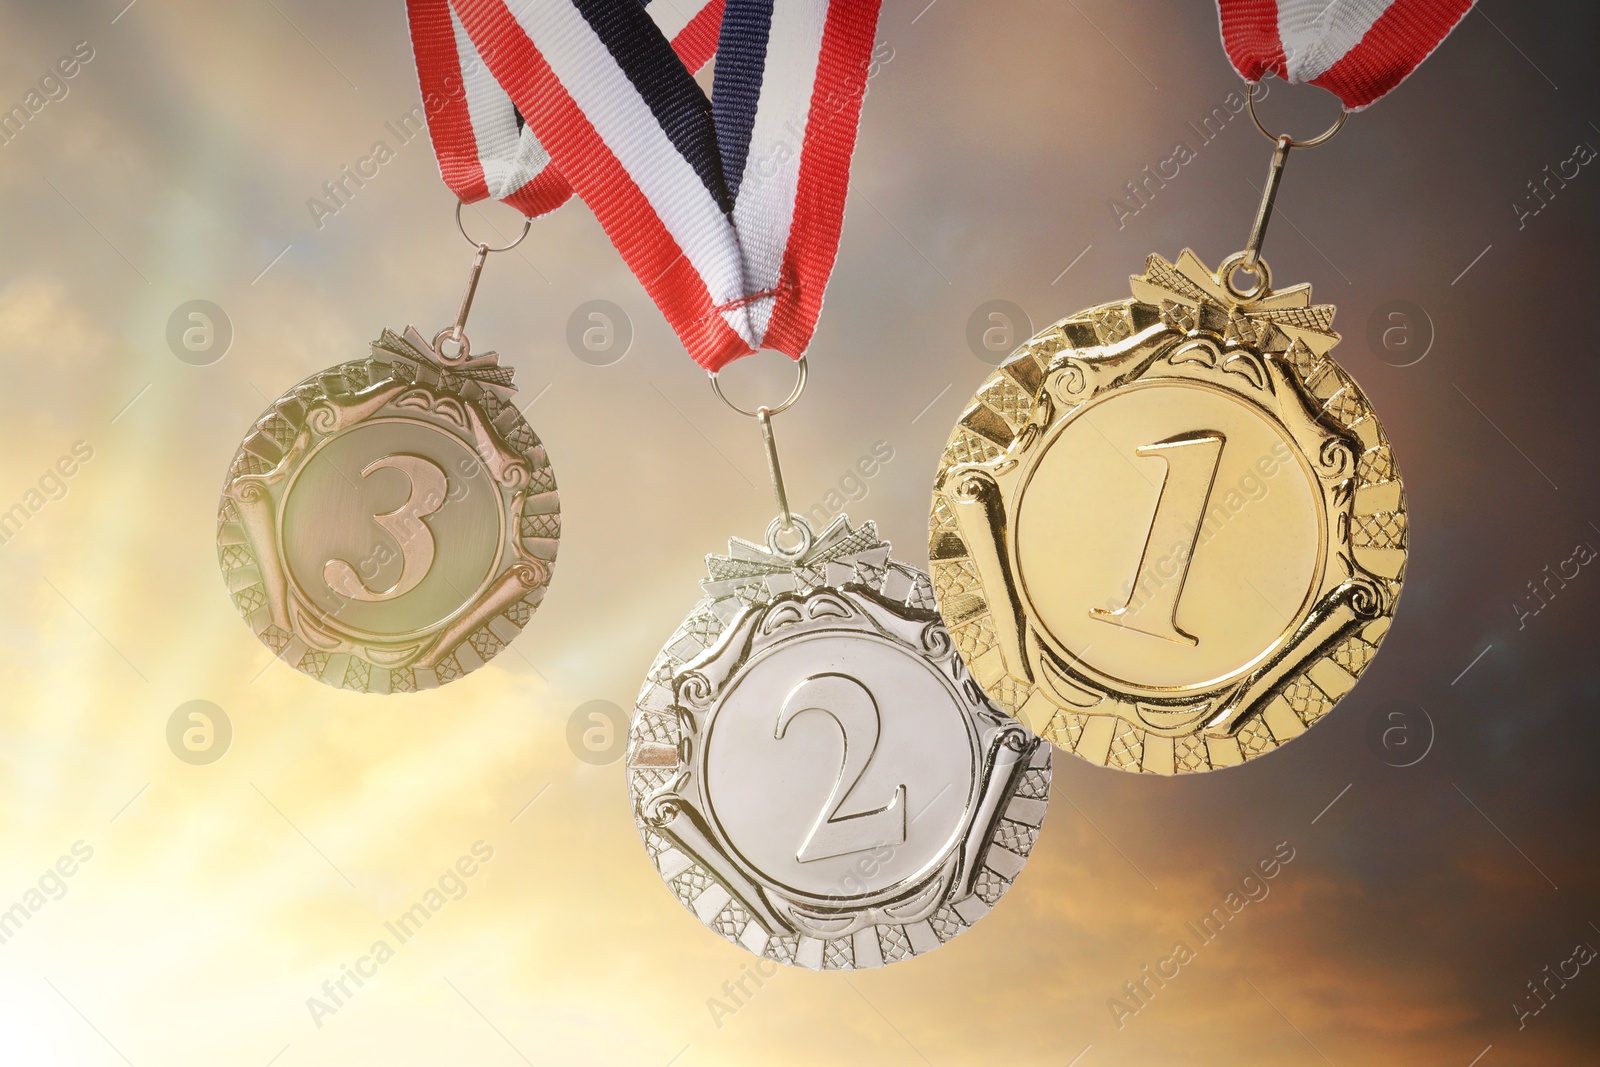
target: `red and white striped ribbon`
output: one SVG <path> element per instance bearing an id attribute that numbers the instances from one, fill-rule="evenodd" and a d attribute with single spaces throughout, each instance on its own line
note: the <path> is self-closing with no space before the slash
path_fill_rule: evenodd
<path id="1" fill-rule="evenodd" d="M 561 206 L 573 192 L 533 133 L 525 124 L 451 7 L 450 0 L 406 0 L 411 36 L 427 123 L 444 182 L 463 203 L 497 199 L 534 218 Z M 646 10 L 688 70 L 697 71 L 714 56 L 725 0 L 646 0 Z"/>
<path id="2" fill-rule="evenodd" d="M 1268 71 L 1291 83 L 1311 83 L 1335 93 L 1350 112 L 1363 109 L 1397 86 L 1427 58 L 1471 8 L 1475 0 L 1218 0 L 1222 39 L 1233 65 L 1247 82 L 1257 83 Z"/>

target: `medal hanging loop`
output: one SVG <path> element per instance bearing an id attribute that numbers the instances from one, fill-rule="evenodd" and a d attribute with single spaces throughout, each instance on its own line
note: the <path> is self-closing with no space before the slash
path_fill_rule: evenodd
<path id="1" fill-rule="evenodd" d="M 1341 129 L 1349 115 L 1349 111 L 1342 110 L 1337 120 L 1325 132 L 1306 140 L 1296 140 L 1286 134 L 1273 135 L 1261 122 L 1254 107 L 1256 84 L 1252 83 L 1247 87 L 1247 103 L 1251 118 L 1257 129 L 1275 145 L 1269 168 L 1269 174 L 1262 191 L 1262 199 L 1244 251 L 1227 258 L 1219 269 L 1223 282 L 1234 295 L 1246 300 L 1255 299 L 1270 289 L 1270 276 L 1260 254 L 1290 149 L 1315 147 L 1328 141 Z M 1248 289 L 1241 289 L 1232 281 L 1235 270 L 1257 277 L 1256 284 Z"/>
<path id="2" fill-rule="evenodd" d="M 714 392 L 725 405 L 737 413 L 757 420 L 760 425 L 778 514 L 768 528 L 766 537 L 769 548 L 784 558 L 797 559 L 804 555 L 811 545 L 813 532 L 805 520 L 790 510 L 772 424 L 773 417 L 789 409 L 803 394 L 808 378 L 806 357 L 802 356 L 797 362 L 797 380 L 791 392 L 777 407 L 761 406 L 754 410 L 743 409 L 730 401 L 723 392 L 716 372 L 709 373 L 708 377 Z"/>
<path id="3" fill-rule="evenodd" d="M 516 239 L 500 247 L 493 247 L 484 242 L 476 242 L 466 233 L 461 214 L 463 203 L 458 200 L 456 211 L 456 223 L 463 237 L 477 249 L 459 308 L 454 323 L 436 334 L 433 340 L 433 347 L 443 355 L 440 344 L 447 339 L 459 346 L 459 351 L 453 356 L 445 357 L 454 361 L 464 360 L 470 357 L 470 343 L 465 330 L 465 325 L 471 309 L 487 256 L 492 252 L 504 252 L 515 248 L 525 239 L 531 228 L 532 219 L 525 219 L 523 230 Z"/>
<path id="4" fill-rule="evenodd" d="M 454 324 L 440 331 L 435 337 L 433 342 L 435 349 L 439 350 L 442 342 L 446 340 L 452 341 L 460 347 L 454 358 L 463 359 L 470 357 L 470 343 L 464 329 L 487 256 L 490 250 L 487 245 L 478 244 L 469 278 Z"/>
<path id="5" fill-rule="evenodd" d="M 1245 273 L 1256 274 L 1260 258 L 1260 253 L 1289 151 L 1294 143 L 1286 134 L 1277 139 L 1269 170 L 1269 175 L 1263 189 L 1263 194 L 1256 218 L 1249 237 L 1240 267 Z"/>
<path id="6" fill-rule="evenodd" d="M 798 558 L 804 555 L 811 545 L 813 532 L 805 521 L 791 512 L 784 483 L 771 421 L 774 412 L 763 406 L 756 413 L 761 427 L 775 499 L 779 513 L 768 527 L 765 540 L 773 551 L 786 558 Z"/>
<path id="7" fill-rule="evenodd" d="M 782 529 L 788 531 L 794 528 L 794 519 L 789 506 L 772 425 L 772 412 L 765 406 L 757 411 L 757 418 L 761 428 L 765 447 L 769 470 Z"/>
<path id="8" fill-rule="evenodd" d="M 725 396 L 720 385 L 717 371 L 707 373 L 713 391 L 723 403 L 738 414 L 751 418 L 758 418 L 761 410 L 768 411 L 771 416 L 785 412 L 800 398 L 807 384 L 808 376 L 807 357 L 803 355 L 796 361 L 797 371 L 797 380 L 790 394 L 777 406 L 751 410 L 744 409 L 734 404 Z"/>
<path id="9" fill-rule="evenodd" d="M 1307 148 L 1319 146 L 1332 138 L 1342 127 L 1350 115 L 1350 110 L 1341 110 L 1340 115 L 1332 125 L 1321 134 L 1306 140 L 1295 140 L 1285 135 L 1274 134 L 1266 129 L 1256 113 L 1254 102 L 1257 83 L 1250 83 L 1247 87 L 1247 104 L 1250 116 L 1257 129 L 1270 141 L 1288 140 L 1290 148 Z"/>

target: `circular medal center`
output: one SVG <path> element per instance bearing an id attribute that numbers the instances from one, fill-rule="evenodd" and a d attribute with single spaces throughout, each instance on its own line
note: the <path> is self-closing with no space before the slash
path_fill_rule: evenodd
<path id="1" fill-rule="evenodd" d="M 767 880 L 793 893 L 822 899 L 869 896 L 934 871 L 957 845 L 969 819 L 980 771 L 975 736 L 964 702 L 931 663 L 896 643 L 864 634 L 823 633 L 777 645 L 753 659 L 735 679 L 711 717 L 703 763 L 708 812 L 733 850 Z"/>
<path id="2" fill-rule="evenodd" d="M 1240 397 L 1205 384 L 1173 381 L 1137 384 L 1088 403 L 1047 442 L 1018 503 L 1015 540 L 1020 585 L 1034 617 L 1058 648 L 1113 681 L 1141 689 L 1209 689 L 1253 667 L 1292 631 L 1320 581 L 1325 539 L 1320 490 L 1298 446 L 1272 418 Z"/>
<path id="3" fill-rule="evenodd" d="M 387 639 L 418 635 L 437 627 L 474 600 L 498 568 L 505 522 L 501 493 L 473 451 L 457 436 L 424 422 L 388 417 L 365 421 L 320 443 L 286 488 L 281 513 L 280 541 L 290 579 L 331 628 Z"/>

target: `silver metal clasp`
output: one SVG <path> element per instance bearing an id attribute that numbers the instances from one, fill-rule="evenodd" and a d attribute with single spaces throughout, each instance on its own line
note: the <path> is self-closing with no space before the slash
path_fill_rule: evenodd
<path id="1" fill-rule="evenodd" d="M 476 250 L 468 280 L 454 323 L 441 331 L 433 337 L 433 349 L 442 357 L 455 362 L 469 358 L 471 351 L 470 342 L 465 330 L 465 325 L 471 309 L 482 272 L 489 253 L 509 251 L 519 245 L 531 229 L 532 219 L 525 219 L 523 229 L 516 239 L 500 247 L 492 247 L 485 242 L 475 241 L 466 232 L 462 218 L 463 203 L 458 200 L 455 212 L 456 223 L 462 235 Z M 445 355 L 440 348 L 442 342 L 448 340 L 458 345 L 458 351 L 453 355 Z"/>

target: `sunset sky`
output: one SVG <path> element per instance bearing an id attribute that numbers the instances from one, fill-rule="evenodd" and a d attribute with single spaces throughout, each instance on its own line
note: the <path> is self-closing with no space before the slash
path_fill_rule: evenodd
<path id="1" fill-rule="evenodd" d="M 1305 739 L 1236 770 L 1175 779 L 1132 776 L 1057 754 L 1050 810 L 1030 863 L 990 916 L 939 952 L 879 971 L 749 977 L 756 959 L 710 933 L 663 887 L 633 827 L 621 761 L 593 766 L 569 747 L 569 717 L 588 700 L 629 707 L 653 656 L 698 596 L 705 554 L 764 531 L 773 507 L 756 426 L 725 411 L 581 202 L 538 222 L 521 250 L 490 260 L 471 320 L 473 340 L 511 365 L 560 482 L 564 535 L 550 593 L 520 639 L 485 668 L 436 692 L 383 698 L 336 691 L 276 662 L 234 613 L 213 547 L 218 493 L 239 441 L 267 402 L 315 370 L 361 356 L 382 328 L 447 326 L 471 261 L 427 140 L 391 130 L 419 102 L 402 5 L 301 0 L 3 0 L 0 114 L 37 92 L 46 103 L 0 142 L 0 515 L 20 504 L 27 519 L 0 532 L 0 914 L 20 903 L 28 917 L 0 930 L 0 1063 L 86 1065 L 583 1064 L 667 1067 L 762 1064 L 1539 1067 L 1600 1062 L 1600 958 L 1600 781 L 1596 638 L 1600 635 L 1600 371 L 1592 323 L 1600 217 L 1600 11 L 1594 4 L 1482 4 L 1413 78 L 1319 149 L 1292 153 L 1265 252 L 1279 287 L 1307 280 L 1345 338 L 1334 352 L 1380 412 L 1405 479 L 1411 527 L 1406 591 L 1383 649 L 1352 694 Z M 851 520 L 875 519 L 900 559 L 924 567 L 930 480 L 953 420 L 990 368 L 968 345 L 969 319 L 988 300 L 1017 304 L 1037 328 L 1088 305 L 1125 298 L 1148 253 L 1193 250 L 1211 265 L 1244 245 L 1272 147 L 1224 103 L 1239 88 L 1206 0 L 891 0 L 884 6 L 836 272 L 810 357 L 810 391 L 776 426 L 791 498 L 800 510 L 852 489 Z M 593 367 L 567 348 L 568 318 L 591 299 L 624 308 L 634 341 L 619 363 Z M 190 300 L 215 302 L 231 323 L 232 347 L 213 365 L 191 366 L 168 347 L 168 317 Z M 217 762 L 191 766 L 168 748 L 168 719 L 193 699 L 223 708 L 233 737 Z M 1298 134 L 1320 131 L 1338 108 L 1320 89 L 1272 86 L 1262 117 Z M 749 404 L 787 388 L 791 367 L 768 353 L 727 371 L 728 390 Z M 336 213 L 307 203 L 382 140 L 393 157 Z M 432 891 L 441 904 L 403 943 L 386 927 Z M 1395 301 L 1407 301 L 1416 348 L 1383 348 Z M 350 968 L 368 973 L 329 1013 L 307 1005 Z M 1128 185 L 1178 155 L 1179 174 L 1130 201 Z M 1386 728 L 1399 721 L 1423 757 L 1407 768 Z M 488 207 L 468 222 L 511 234 L 510 211 Z M 877 447 L 893 454 L 861 483 L 851 473 Z"/>

